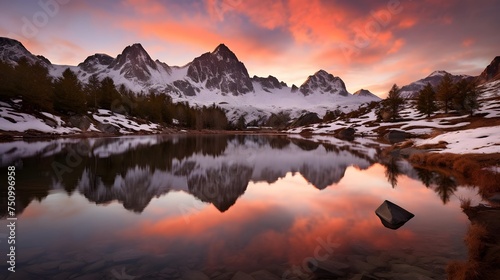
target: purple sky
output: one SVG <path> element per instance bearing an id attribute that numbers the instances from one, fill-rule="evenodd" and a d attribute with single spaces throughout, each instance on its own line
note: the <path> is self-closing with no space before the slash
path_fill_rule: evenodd
<path id="1" fill-rule="evenodd" d="M 105 1 L 37 0 L 0 1 L 0 35 L 20 40 L 33 54 L 42 54 L 56 64 L 76 65 L 93 53 L 106 53 L 114 57 L 128 45 L 140 42 L 152 57 L 171 65 L 184 65 L 203 53 L 212 50 L 220 43 L 225 43 L 246 65 L 250 75 L 266 76 L 271 74 L 288 83 L 300 85 L 311 74 L 322 69 L 342 78 L 351 93 L 363 87 L 383 97 L 393 83 L 403 85 L 426 76 L 435 70 L 446 70 L 454 74 L 478 75 L 500 51 L 500 18 L 500 0 L 465 1 L 409 0 L 368 1 L 311 0 L 307 1 L 295 0 L 270 1 L 242 0 L 157 1 L 147 0 Z"/>

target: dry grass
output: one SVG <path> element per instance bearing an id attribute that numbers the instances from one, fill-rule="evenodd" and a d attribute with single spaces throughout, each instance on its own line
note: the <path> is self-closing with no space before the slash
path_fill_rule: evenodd
<path id="1" fill-rule="evenodd" d="M 459 197 L 460 202 L 460 206 L 464 211 L 472 209 L 471 208 L 472 200 L 469 198 L 465 198 L 461 197 L 460 199 Z"/>
<path id="2" fill-rule="evenodd" d="M 471 224 L 464 240 L 464 241 L 468 249 L 468 260 L 464 262 L 458 261 L 454 261 L 448 264 L 446 271 L 449 279 L 458 280 L 474 280 L 485 279 L 482 274 L 481 263 L 482 256 L 485 251 L 485 242 L 488 237 L 488 231 L 484 226 L 477 224 Z M 468 201 L 462 202 L 470 205 L 470 200 Z"/>
<path id="3" fill-rule="evenodd" d="M 454 261 L 448 264 L 446 270 L 449 280 L 477 280 L 481 279 L 479 274 L 479 265 L 477 261 L 469 261 L 464 262 L 458 261 Z"/>
<path id="4" fill-rule="evenodd" d="M 438 169 L 439 171 L 453 175 L 460 180 L 459 184 L 477 186 L 481 195 L 484 197 L 488 197 L 500 191 L 500 174 L 483 169 L 483 167 L 490 166 L 499 162 L 500 156 L 499 154 L 480 155 L 461 155 L 445 153 L 427 153 L 419 154 L 415 153 L 409 157 L 409 161 L 416 166 L 428 169 Z"/>
<path id="5" fill-rule="evenodd" d="M 467 233 L 464 239 L 465 243 L 467 246 L 469 255 L 469 259 L 474 260 L 480 260 L 482 257 L 482 255 L 485 251 L 485 242 L 488 237 L 488 233 L 487 229 L 483 226 L 478 224 L 471 224 Z"/>

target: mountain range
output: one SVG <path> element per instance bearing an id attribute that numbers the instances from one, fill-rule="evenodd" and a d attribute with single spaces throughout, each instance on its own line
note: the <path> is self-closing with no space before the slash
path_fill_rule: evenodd
<path id="1" fill-rule="evenodd" d="M 115 57 L 100 53 L 89 56 L 82 62 L 76 66 L 59 65 L 53 64 L 43 56 L 37 56 L 28 51 L 19 41 L 7 38 L 0 38 L 0 59 L 14 65 L 20 58 L 25 57 L 32 63 L 38 62 L 47 67 L 51 76 L 59 78 L 67 67 L 76 73 L 81 82 L 86 83 L 91 75 L 95 75 L 100 79 L 111 77 L 117 85 L 123 85 L 135 92 L 147 92 L 152 90 L 170 95 L 174 102 L 186 102 L 195 106 L 207 106 L 215 104 L 225 109 L 229 119 L 234 120 L 243 115 L 248 123 L 253 120 L 259 121 L 279 112 L 285 112 L 293 118 L 308 112 L 313 112 L 323 116 L 328 110 L 338 109 L 348 112 L 364 103 L 381 100 L 380 98 L 368 92 L 361 95 L 350 94 L 341 78 L 321 70 L 309 76 L 301 86 L 290 86 L 271 75 L 267 77 L 250 76 L 245 66 L 226 45 L 221 44 L 212 51 L 200 55 L 184 66 L 172 66 L 151 57 L 141 44 L 135 44 L 125 47 L 121 54 Z"/>
<path id="2" fill-rule="evenodd" d="M 242 115 L 247 123 L 254 121 L 261 124 L 273 114 L 286 113 L 293 119 L 312 112 L 322 117 L 327 111 L 340 110 L 346 112 L 356 109 L 362 104 L 380 100 L 381 99 L 367 90 L 362 89 L 352 94 L 348 92 L 342 79 L 323 70 L 319 70 L 310 76 L 299 86 L 293 85 L 289 86 L 271 74 L 267 77 L 250 76 L 245 66 L 226 45 L 220 44 L 211 52 L 206 52 L 183 66 L 172 66 L 151 57 L 141 44 L 135 44 L 125 47 L 121 54 L 115 57 L 100 53 L 88 56 L 85 60 L 76 66 L 59 65 L 53 64 L 45 57 L 32 54 L 18 41 L 8 38 L 0 37 L 0 60 L 15 65 L 23 56 L 31 63 L 39 63 L 47 67 L 51 76 L 55 78 L 61 76 L 63 71 L 68 68 L 76 73 L 81 82 L 86 83 L 91 75 L 95 75 L 100 79 L 111 77 L 117 86 L 122 85 L 135 92 L 148 92 L 152 90 L 170 95 L 174 102 L 187 102 L 193 106 L 209 106 L 215 104 L 223 108 L 229 120 L 234 122 Z M 406 98 L 414 98 L 428 82 L 435 88 L 447 71 L 434 71 L 427 77 L 401 87 L 401 95 Z M 477 77 L 462 75 L 452 75 L 454 82 L 463 79 L 474 79 L 481 84 L 500 78 L 500 57 L 496 57 L 486 69 Z"/>

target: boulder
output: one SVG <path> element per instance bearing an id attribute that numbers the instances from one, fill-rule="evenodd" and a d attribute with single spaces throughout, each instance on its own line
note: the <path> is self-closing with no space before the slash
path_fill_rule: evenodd
<path id="1" fill-rule="evenodd" d="M 71 126 L 76 127 L 83 131 L 87 131 L 89 128 L 91 124 L 91 120 L 86 116 L 71 116 L 68 121 Z"/>
<path id="2" fill-rule="evenodd" d="M 389 201 L 385 200 L 375 211 L 376 215 L 380 218 L 381 221 L 384 226 L 390 229 L 397 229 L 404 225 L 409 220 L 414 217 L 414 215 L 401 207 Z"/>
<path id="3" fill-rule="evenodd" d="M 321 122 L 321 120 L 317 114 L 315 113 L 310 112 L 302 115 L 299 118 L 292 122 L 289 127 L 292 128 L 294 128 L 309 125 Z"/>
<path id="4" fill-rule="evenodd" d="M 350 128 L 343 128 L 337 131 L 335 135 L 335 137 L 336 137 L 343 140 L 354 140 L 354 138 L 356 130 L 354 128 Z"/>
<path id="5" fill-rule="evenodd" d="M 385 139 L 391 143 L 394 144 L 394 143 L 398 143 L 404 141 L 411 136 L 407 133 L 406 132 L 398 130 L 391 130 L 384 135 L 384 139 Z"/>
<path id="6" fill-rule="evenodd" d="M 119 128 L 110 124 L 106 124 L 100 123 L 97 125 L 97 129 L 98 129 L 103 132 L 113 134 L 118 134 L 119 132 Z"/>

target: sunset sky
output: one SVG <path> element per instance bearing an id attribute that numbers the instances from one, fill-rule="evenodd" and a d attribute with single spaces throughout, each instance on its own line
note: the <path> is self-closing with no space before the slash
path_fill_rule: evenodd
<path id="1" fill-rule="evenodd" d="M 393 83 L 403 85 L 426 76 L 435 70 L 446 70 L 454 74 L 478 75 L 500 52 L 499 20 L 500 4 L 498 0 L 461 1 L 411 0 L 356 1 L 340 0 L 285 0 L 269 1 L 247 0 L 195 0 L 175 1 L 129 0 L 123 1 L 21 0 L 0 2 L 0 35 L 20 40 L 33 54 L 41 54 L 56 64 L 76 65 L 93 53 L 105 53 L 114 57 L 130 44 L 141 43 L 151 56 L 170 65 L 183 66 L 202 53 L 214 50 L 219 43 L 225 43 L 246 66 L 250 75 L 266 76 L 273 75 L 287 83 L 299 85 L 311 74 L 322 69 L 342 78 L 351 93 L 363 87 L 383 97 Z"/>

